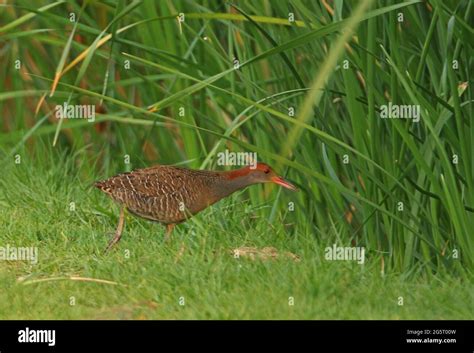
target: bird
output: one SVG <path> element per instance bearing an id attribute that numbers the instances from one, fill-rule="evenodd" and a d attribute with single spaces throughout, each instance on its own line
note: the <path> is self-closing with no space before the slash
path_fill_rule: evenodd
<path id="1" fill-rule="evenodd" d="M 273 183 L 293 191 L 298 191 L 297 187 L 277 174 L 269 165 L 260 162 L 253 165 L 227 171 L 197 170 L 167 165 L 159 165 L 123 173 L 111 177 L 105 180 L 95 182 L 94 186 L 104 192 L 120 205 L 120 214 L 118 224 L 114 235 L 106 248 L 106 252 L 120 241 L 124 225 L 125 210 L 139 217 L 166 225 L 165 242 L 169 240 L 170 235 L 175 225 L 185 221 L 211 205 L 239 190 L 243 189 L 250 185 L 262 183 Z"/>

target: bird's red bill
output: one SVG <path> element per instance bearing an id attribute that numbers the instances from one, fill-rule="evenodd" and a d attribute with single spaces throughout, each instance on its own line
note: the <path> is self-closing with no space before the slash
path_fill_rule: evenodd
<path id="1" fill-rule="evenodd" d="M 293 191 L 297 191 L 297 187 L 292 184 L 286 180 L 280 177 L 273 177 L 272 180 L 275 183 L 281 186 L 291 190 Z"/>

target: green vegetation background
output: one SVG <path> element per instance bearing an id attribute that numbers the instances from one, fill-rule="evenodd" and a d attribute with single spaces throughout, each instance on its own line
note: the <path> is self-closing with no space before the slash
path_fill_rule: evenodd
<path id="1" fill-rule="evenodd" d="M 0 261 L 0 318 L 139 318 L 383 319 L 473 319 L 474 304 L 473 276 L 474 130 L 472 119 L 472 1 L 265 1 L 132 1 L 14 1 L 0 7 L 0 246 L 38 246 L 40 262 Z M 123 239 L 116 250 L 109 254 L 102 253 L 117 222 L 118 208 L 104 195 L 91 187 L 92 182 L 124 171 L 156 164 L 174 164 L 195 168 L 217 169 L 216 153 L 224 150 L 251 151 L 300 186 L 300 193 L 291 193 L 269 185 L 251 187 L 216 205 L 176 229 L 171 244 L 164 244 L 162 226 L 129 216 Z M 324 248 L 336 243 L 340 246 L 365 246 L 366 264 L 324 260 Z M 404 119 L 379 119 L 380 106 L 389 102 L 421 106 L 420 123 Z M 53 107 L 66 103 L 95 105 L 97 113 L 94 123 L 83 119 L 57 120 Z M 275 248 L 277 259 L 234 257 L 232 250 L 240 247 Z"/>

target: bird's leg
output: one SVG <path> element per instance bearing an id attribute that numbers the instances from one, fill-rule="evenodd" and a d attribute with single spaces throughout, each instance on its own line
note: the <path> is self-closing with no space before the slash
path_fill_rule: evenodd
<path id="1" fill-rule="evenodd" d="M 118 243 L 121 238 L 123 227 L 124 225 L 125 207 L 122 207 L 120 213 L 119 221 L 113 238 L 109 243 L 105 251 L 106 252 L 107 252 L 117 243 Z"/>
<path id="2" fill-rule="evenodd" d="M 173 229 L 175 225 L 175 224 L 170 223 L 172 224 L 167 224 L 166 227 L 165 241 L 166 242 L 168 242 L 170 240 L 170 236 Z"/>

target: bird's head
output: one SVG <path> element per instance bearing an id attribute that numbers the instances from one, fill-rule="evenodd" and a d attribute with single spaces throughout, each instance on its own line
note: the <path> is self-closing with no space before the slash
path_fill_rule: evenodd
<path id="1" fill-rule="evenodd" d="M 277 174 L 271 167 L 264 163 L 257 163 L 255 167 L 247 167 L 231 172 L 231 178 L 240 177 L 244 177 L 249 184 L 264 183 L 274 183 L 293 191 L 299 190 L 292 184 Z"/>

